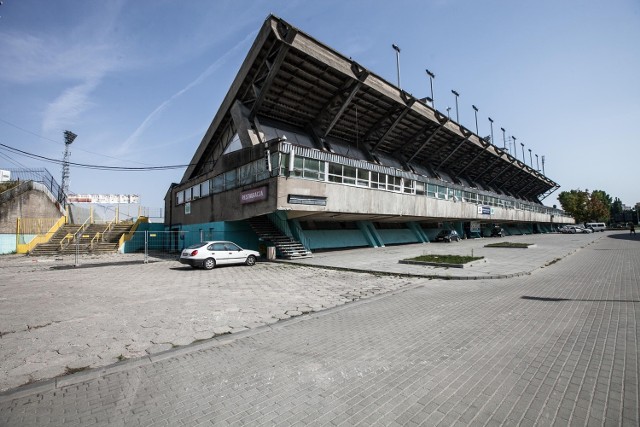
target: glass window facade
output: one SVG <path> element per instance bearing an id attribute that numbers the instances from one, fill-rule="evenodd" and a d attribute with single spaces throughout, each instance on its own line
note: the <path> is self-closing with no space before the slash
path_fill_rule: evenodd
<path id="1" fill-rule="evenodd" d="M 246 164 L 189 187 L 176 193 L 176 204 L 182 204 L 192 200 L 262 181 L 276 175 L 382 190 L 444 200 L 455 201 L 536 212 L 564 215 L 562 211 L 496 194 L 487 194 L 478 190 L 458 186 L 454 184 L 441 182 L 434 183 L 432 178 L 416 175 L 413 179 L 405 176 L 406 172 L 398 170 L 399 177 L 392 171 L 382 172 L 372 164 L 369 169 L 339 162 L 354 163 L 336 155 L 329 159 L 313 158 L 313 153 L 317 151 L 295 146 L 285 141 L 278 149 L 273 149 L 270 155 L 271 172 L 265 159 L 260 159 Z M 289 165 L 290 152 L 294 152 L 293 165 Z"/>

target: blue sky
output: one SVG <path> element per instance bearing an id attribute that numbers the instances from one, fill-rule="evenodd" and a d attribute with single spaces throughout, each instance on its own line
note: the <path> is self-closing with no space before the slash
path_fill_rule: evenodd
<path id="1" fill-rule="evenodd" d="M 559 191 L 574 189 L 601 189 L 631 206 L 640 200 L 637 169 L 640 159 L 639 133 L 633 129 L 640 121 L 640 0 L 558 0 L 520 1 L 498 0 L 348 1 L 216 1 L 138 0 L 134 1 L 4 0 L 0 8 L 0 143 L 44 156 L 62 159 L 64 129 L 79 135 L 72 147 L 71 162 L 129 167 L 188 164 L 216 112 L 265 18 L 271 12 L 395 84 L 396 78 L 394 43 L 402 47 L 400 62 L 402 87 L 418 98 L 431 94 L 425 68 L 435 73 L 434 94 L 436 108 L 456 114 L 452 88 L 459 92 L 460 123 L 475 130 L 473 104 L 478 107 L 479 134 L 490 135 L 488 117 L 493 117 L 495 142 L 502 146 L 501 127 L 545 160 L 545 172 L 563 187 L 543 202 L 556 205 Z M 161 208 L 167 188 L 182 177 L 184 169 L 155 172 L 110 172 L 71 167 L 70 190 L 75 193 L 140 194 L 143 206 Z M 61 166 L 0 151 L 0 168 L 45 167 L 60 181 Z"/>

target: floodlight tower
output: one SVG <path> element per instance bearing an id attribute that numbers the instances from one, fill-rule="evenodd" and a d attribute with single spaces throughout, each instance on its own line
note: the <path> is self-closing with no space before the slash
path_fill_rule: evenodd
<path id="1" fill-rule="evenodd" d="M 70 146 L 73 142 L 77 136 L 77 135 L 72 132 L 67 130 L 68 131 L 64 131 L 65 143 L 65 148 L 62 167 L 62 196 L 61 194 L 62 201 L 66 202 L 67 197 L 69 190 L 69 182 L 70 172 L 69 168 Z"/>
<path id="2" fill-rule="evenodd" d="M 398 88 L 401 89 L 400 78 L 400 54 L 401 50 L 399 46 L 395 44 L 392 44 L 392 48 L 395 50 L 396 54 L 397 75 Z"/>

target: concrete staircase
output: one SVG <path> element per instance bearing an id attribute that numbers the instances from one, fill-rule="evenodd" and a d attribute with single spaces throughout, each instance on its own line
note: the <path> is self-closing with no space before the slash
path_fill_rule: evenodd
<path id="1" fill-rule="evenodd" d="M 313 257 L 312 252 L 308 250 L 298 241 L 286 235 L 266 216 L 260 216 L 248 219 L 248 222 L 256 234 L 265 241 L 272 243 L 284 259 L 297 259 Z"/>
<path id="2" fill-rule="evenodd" d="M 120 237 L 131 230 L 132 223 L 122 223 L 112 225 L 108 231 L 106 231 L 107 225 L 103 224 L 90 224 L 80 235 L 78 246 L 79 254 L 116 253 Z M 33 256 L 48 256 L 71 255 L 76 254 L 76 243 L 73 237 L 69 238 L 65 237 L 69 235 L 75 236 L 81 226 L 76 224 L 66 224 L 55 233 L 48 242 L 37 245 L 29 254 Z"/>

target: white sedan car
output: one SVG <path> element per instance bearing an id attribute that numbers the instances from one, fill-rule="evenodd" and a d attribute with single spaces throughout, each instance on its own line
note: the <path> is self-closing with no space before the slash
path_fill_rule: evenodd
<path id="1" fill-rule="evenodd" d="M 179 259 L 180 263 L 189 265 L 194 268 L 201 267 L 210 271 L 218 265 L 237 264 L 245 264 L 249 266 L 255 265 L 256 261 L 259 256 L 259 252 L 245 249 L 230 241 L 208 241 L 195 244 L 183 250 Z"/>

